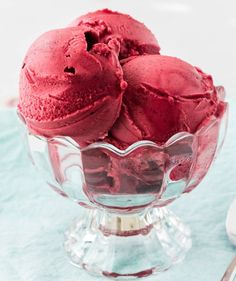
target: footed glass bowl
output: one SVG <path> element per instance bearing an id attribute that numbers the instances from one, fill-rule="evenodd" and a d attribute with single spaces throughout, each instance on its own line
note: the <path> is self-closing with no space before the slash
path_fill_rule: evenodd
<path id="1" fill-rule="evenodd" d="M 66 233 L 65 248 L 73 264 L 85 269 L 93 274 L 114 278 L 139 278 L 166 270 L 173 264 L 182 261 L 191 246 L 191 238 L 189 229 L 172 213 L 165 207 L 183 193 L 189 192 L 197 186 L 206 174 L 214 158 L 221 147 L 225 136 L 227 121 L 227 107 L 225 103 L 226 109 L 222 116 L 213 117 L 194 134 L 181 132 L 173 136 L 162 146 L 150 141 L 140 141 L 132 145 L 125 150 L 121 150 L 108 143 L 98 142 L 82 148 L 69 137 L 46 138 L 28 133 L 27 136 L 30 154 L 33 162 L 44 176 L 48 184 L 60 194 L 73 200 L 81 206 L 87 208 L 87 215 L 77 220 Z M 223 91 L 219 86 L 218 92 Z"/>

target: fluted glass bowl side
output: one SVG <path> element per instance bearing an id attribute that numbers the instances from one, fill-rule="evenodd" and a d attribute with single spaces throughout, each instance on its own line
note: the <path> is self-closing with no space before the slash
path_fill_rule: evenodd
<path id="1" fill-rule="evenodd" d="M 82 205 L 90 206 L 94 204 L 109 208 L 129 210 L 150 205 L 155 206 L 164 206 L 185 192 L 189 192 L 198 185 L 206 174 L 217 152 L 222 145 L 227 125 L 227 107 L 224 114 L 218 118 L 213 117 L 198 131 L 194 134 L 183 132 L 178 133 L 171 137 L 165 144 L 160 146 L 150 141 L 140 141 L 133 144 L 123 151 L 108 143 L 97 142 L 82 148 L 72 139 L 68 137 L 45 138 L 27 132 L 27 137 L 31 159 L 44 177 L 49 185 L 62 195 L 68 197 Z"/>

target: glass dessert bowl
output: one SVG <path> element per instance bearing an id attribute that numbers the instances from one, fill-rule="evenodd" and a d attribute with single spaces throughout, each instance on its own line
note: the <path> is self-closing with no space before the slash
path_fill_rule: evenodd
<path id="1" fill-rule="evenodd" d="M 48 184 L 62 196 L 68 197 L 80 205 L 86 208 L 86 215 L 78 219 L 66 233 L 65 248 L 73 264 L 85 269 L 93 274 L 114 278 L 139 278 L 166 270 L 173 264 L 183 260 L 191 245 L 191 239 L 190 230 L 170 211 L 165 207 L 183 193 L 189 192 L 199 184 L 205 175 L 223 143 L 227 125 L 227 105 L 224 113 L 219 116 L 213 116 L 195 133 L 180 132 L 171 137 L 166 143 L 160 146 L 150 141 L 140 141 L 133 144 L 123 151 L 108 143 L 98 142 L 82 148 L 72 139 L 68 137 L 61 137 L 47 138 L 27 132 L 27 138 L 32 161 L 44 176 Z M 218 87 L 218 92 L 223 96 L 223 88 Z"/>

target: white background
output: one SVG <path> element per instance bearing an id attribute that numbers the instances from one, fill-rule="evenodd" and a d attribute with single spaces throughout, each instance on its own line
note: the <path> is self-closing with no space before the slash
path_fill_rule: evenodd
<path id="1" fill-rule="evenodd" d="M 0 102 L 18 95 L 18 80 L 19 70 L 28 47 L 40 34 L 50 29 L 64 27 L 75 18 L 84 13 L 101 8 L 107 7 L 124 12 L 129 13 L 141 21 L 145 22 L 148 27 L 153 31 L 160 43 L 162 54 L 166 54 L 179 57 L 193 64 L 201 67 L 204 71 L 212 74 L 216 84 L 222 84 L 227 88 L 228 98 L 233 98 L 236 92 L 236 0 L 230 0 L 225 1 L 209 0 L 107 0 L 51 0 L 30 1 L 28 0 L 0 0 Z"/>

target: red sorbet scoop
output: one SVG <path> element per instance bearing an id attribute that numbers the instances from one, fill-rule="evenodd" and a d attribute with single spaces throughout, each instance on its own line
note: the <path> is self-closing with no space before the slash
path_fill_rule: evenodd
<path id="1" fill-rule="evenodd" d="M 202 123 L 212 115 L 216 113 L 218 102 L 216 91 L 211 76 L 203 73 L 201 70 L 179 59 L 173 57 L 156 55 L 148 55 L 146 56 L 139 56 L 126 62 L 123 67 L 124 75 L 124 79 L 128 82 L 128 87 L 124 95 L 123 101 L 122 110 L 118 119 L 110 132 L 111 137 L 110 141 L 119 147 L 123 148 L 139 140 L 151 140 L 160 144 L 164 143 L 173 135 L 178 132 L 185 131 L 193 133 L 197 130 Z"/>
<path id="2" fill-rule="evenodd" d="M 126 58 L 130 56 L 136 55 L 151 54 L 159 54 L 160 48 L 158 43 L 155 37 L 147 27 L 142 23 L 134 19 L 129 15 L 111 11 L 107 9 L 103 9 L 105 10 L 101 10 L 89 13 L 78 18 L 73 22 L 72 22 L 71 26 L 82 26 L 91 29 L 92 33 L 88 33 L 88 35 L 92 41 L 102 42 L 107 43 L 112 39 L 116 39 L 120 41 L 121 45 L 121 49 L 119 55 L 120 59 Z"/>
<path id="3" fill-rule="evenodd" d="M 28 51 L 23 64 L 20 76 L 20 98 L 18 107 L 20 112 L 24 117 L 28 127 L 32 132 L 49 137 L 60 135 L 66 135 L 74 138 L 79 142 L 91 142 L 104 137 L 112 126 L 117 118 L 120 111 L 124 89 L 126 88 L 126 83 L 123 79 L 123 73 L 117 57 L 119 50 L 119 42 L 114 39 L 107 45 L 101 43 L 91 44 L 87 39 L 85 30 L 74 27 L 62 29 L 53 30 L 46 33 L 39 37 L 32 45 Z"/>

